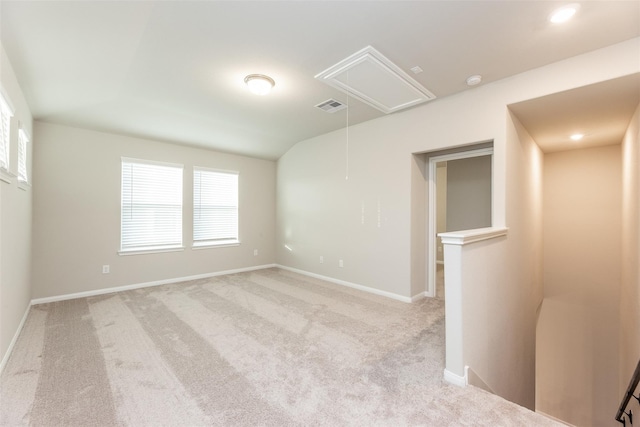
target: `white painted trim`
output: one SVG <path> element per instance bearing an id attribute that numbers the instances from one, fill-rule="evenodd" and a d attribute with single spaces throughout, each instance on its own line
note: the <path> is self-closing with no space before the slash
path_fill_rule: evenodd
<path id="1" fill-rule="evenodd" d="M 444 368 L 444 380 L 449 383 L 461 387 L 466 387 L 468 384 L 468 371 L 469 367 L 465 365 L 464 370 L 464 376 L 460 376 Z"/>
<path id="2" fill-rule="evenodd" d="M 2 168 L 1 170 L 0 168 L 0 180 L 9 184 L 13 183 L 12 182 L 13 175 L 8 171 Z"/>
<path id="3" fill-rule="evenodd" d="M 429 295 L 427 295 L 427 292 L 421 292 L 411 297 L 411 301 L 412 303 L 418 301 L 427 297 L 429 297 Z"/>
<path id="4" fill-rule="evenodd" d="M 0 373 L 1 375 L 8 361 L 19 336 L 23 328 L 31 308 L 31 304 L 27 306 L 27 307 L 23 316 L 13 337 L 10 343 L 0 364 Z"/>
<path id="5" fill-rule="evenodd" d="M 436 227 L 437 225 L 437 196 L 436 192 L 437 162 L 438 157 L 429 158 L 428 167 L 428 178 L 427 187 L 428 195 L 427 202 L 428 204 L 427 209 L 428 213 L 427 222 L 427 264 L 426 269 L 427 281 L 425 294 L 430 297 L 436 297 L 436 283 L 437 237 Z"/>
<path id="6" fill-rule="evenodd" d="M 506 236 L 508 232 L 508 228 L 504 227 L 489 227 L 485 228 L 461 231 L 443 233 L 437 234 L 441 238 L 442 244 L 458 245 L 462 246 L 468 244 L 499 237 Z"/>
<path id="7" fill-rule="evenodd" d="M 337 284 L 359 290 L 386 297 L 403 302 L 410 303 L 414 301 L 414 298 L 419 299 L 421 298 L 419 294 L 413 297 L 406 297 L 393 293 L 376 289 L 366 286 L 353 283 L 306 271 L 282 265 L 277 264 L 276 267 L 280 268 L 300 274 Z"/>
<path id="8" fill-rule="evenodd" d="M 142 283 L 102 289 L 42 298 L 33 299 L 30 305 L 34 305 L 67 300 L 88 297 L 124 291 L 157 286 L 168 284 L 201 279 L 224 275 L 251 271 L 269 268 L 276 267 L 276 264 L 263 265 L 222 271 L 183 277 L 174 278 Z"/>
<path id="9" fill-rule="evenodd" d="M 141 255 L 148 254 L 183 251 L 186 249 L 181 245 L 179 246 L 156 247 L 147 249 L 139 248 L 134 248 L 119 250 L 118 253 L 121 256 Z"/>
<path id="10" fill-rule="evenodd" d="M 194 250 L 210 249 L 214 248 L 231 247 L 236 247 L 241 245 L 240 240 L 236 239 L 228 239 L 217 243 L 213 243 L 210 241 L 197 242 L 193 242 L 191 249 Z"/>

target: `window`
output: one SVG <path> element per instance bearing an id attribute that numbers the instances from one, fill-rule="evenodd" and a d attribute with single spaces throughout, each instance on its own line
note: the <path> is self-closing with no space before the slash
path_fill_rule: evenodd
<path id="1" fill-rule="evenodd" d="M 18 181 L 22 183 L 28 183 L 27 164 L 27 146 L 29 139 L 24 130 L 21 128 L 19 129 L 18 150 Z"/>
<path id="2" fill-rule="evenodd" d="M 13 113 L 6 99 L 0 94 L 0 171 L 8 173 L 10 162 L 10 124 Z"/>
<path id="3" fill-rule="evenodd" d="M 158 251 L 182 249 L 182 195 L 183 169 L 182 165 L 160 163 L 148 161 L 122 158 L 121 246 L 121 253 L 148 251 Z"/>
<path id="4" fill-rule="evenodd" d="M 238 172 L 220 171 L 201 168 L 194 168 L 194 205 L 193 236 L 194 246 L 207 246 L 233 244 L 239 244 L 238 229 Z"/>

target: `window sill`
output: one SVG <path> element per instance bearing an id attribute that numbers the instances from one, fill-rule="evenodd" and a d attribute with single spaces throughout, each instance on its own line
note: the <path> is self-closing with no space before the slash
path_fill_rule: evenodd
<path id="1" fill-rule="evenodd" d="M 193 242 L 192 250 L 208 249 L 211 248 L 225 247 L 240 246 L 240 241 L 236 239 L 230 239 L 228 240 L 224 240 L 213 242 Z"/>
<path id="2" fill-rule="evenodd" d="M 18 188 L 24 191 L 26 191 L 31 188 L 31 184 L 27 182 L 18 180 Z"/>
<path id="3" fill-rule="evenodd" d="M 12 179 L 14 176 L 9 172 L 3 169 L 0 169 L 0 180 L 10 184 L 12 183 Z"/>
<path id="4" fill-rule="evenodd" d="M 141 248 L 137 248 L 122 250 L 118 251 L 118 254 L 121 256 L 158 253 L 171 252 L 183 251 L 185 249 L 184 246 L 172 246 L 170 247 L 159 247 Z"/>

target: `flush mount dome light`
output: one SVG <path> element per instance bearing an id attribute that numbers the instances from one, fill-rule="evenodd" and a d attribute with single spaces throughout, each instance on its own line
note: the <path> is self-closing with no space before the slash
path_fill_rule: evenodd
<path id="1" fill-rule="evenodd" d="M 574 141 L 578 141 L 582 139 L 584 136 L 584 134 L 578 133 L 574 134 L 573 133 L 570 137 L 570 139 Z"/>
<path id="2" fill-rule="evenodd" d="M 252 74 L 246 76 L 244 80 L 245 83 L 248 87 L 251 92 L 257 95 L 264 95 L 268 94 L 275 85 L 275 83 L 273 79 L 265 75 L 259 74 Z"/>
<path id="3" fill-rule="evenodd" d="M 573 17 L 580 7 L 580 5 L 576 3 L 572 3 L 557 9 L 550 15 L 549 19 L 551 23 L 557 24 L 566 22 Z"/>

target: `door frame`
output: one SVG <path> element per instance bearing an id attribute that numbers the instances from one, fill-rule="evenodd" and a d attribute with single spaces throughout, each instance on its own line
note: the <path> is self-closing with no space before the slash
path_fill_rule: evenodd
<path id="1" fill-rule="evenodd" d="M 488 156 L 492 156 L 491 182 L 492 194 L 492 199 L 491 203 L 493 207 L 493 174 L 494 170 L 493 163 L 493 158 L 494 150 L 492 146 L 487 148 L 475 149 L 453 153 L 428 157 L 428 181 L 427 185 L 428 199 L 428 208 L 427 213 L 428 223 L 427 232 L 428 258 L 426 267 L 427 271 L 427 285 L 425 295 L 429 297 L 436 297 L 437 250 L 436 248 L 437 236 L 436 228 L 437 224 L 437 206 L 436 187 L 437 163 L 441 162 L 475 157 Z"/>

